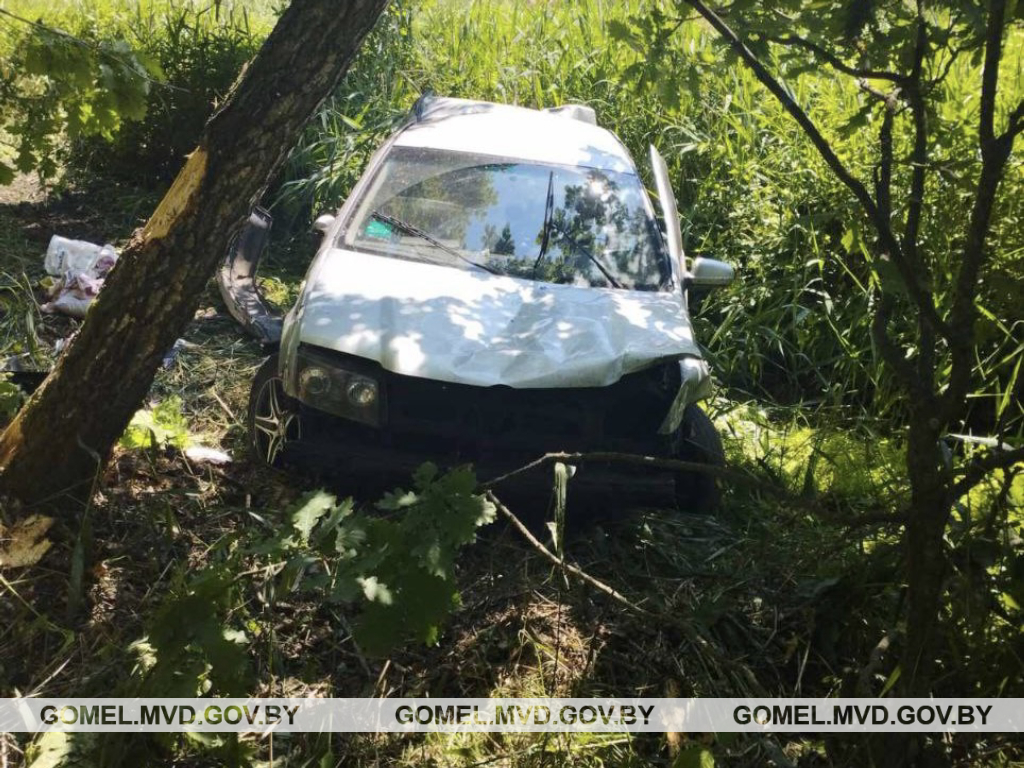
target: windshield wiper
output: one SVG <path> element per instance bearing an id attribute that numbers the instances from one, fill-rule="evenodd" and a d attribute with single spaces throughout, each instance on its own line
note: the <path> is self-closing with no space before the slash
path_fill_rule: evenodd
<path id="1" fill-rule="evenodd" d="M 533 265 L 532 274 L 534 279 L 540 263 L 546 254 L 549 246 L 551 231 L 557 226 L 554 217 L 554 188 L 553 183 L 554 171 L 549 174 L 549 182 L 546 197 L 540 247 L 538 255 Z M 575 249 L 583 253 L 589 260 L 593 262 L 604 276 L 614 287 L 619 288 L 623 287 L 610 273 L 602 263 L 589 251 L 585 248 L 567 231 L 559 227 L 560 232 L 569 240 Z"/>
<path id="2" fill-rule="evenodd" d="M 546 195 L 541 241 L 538 255 L 533 265 L 532 275 L 535 279 L 538 266 L 546 254 L 549 244 L 551 227 L 553 222 L 554 198 L 553 175 L 553 171 L 551 171 L 549 177 L 549 182 Z"/>
<path id="3" fill-rule="evenodd" d="M 613 287 L 620 289 L 624 287 L 620 282 L 616 280 L 608 270 L 594 254 L 582 246 L 571 233 L 562 228 L 559 228 L 562 235 L 566 237 L 575 249 L 584 254 L 594 264 Z"/>
<path id="4" fill-rule="evenodd" d="M 393 226 L 409 235 L 422 239 L 445 252 L 477 268 L 495 275 L 502 275 L 500 271 L 481 263 L 475 261 L 467 257 L 455 249 L 446 245 L 424 231 L 406 222 L 379 211 L 373 211 L 370 216 Z"/>

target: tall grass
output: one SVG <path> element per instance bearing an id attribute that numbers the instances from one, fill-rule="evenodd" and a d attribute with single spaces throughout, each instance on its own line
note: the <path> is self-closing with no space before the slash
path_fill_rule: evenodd
<path id="1" fill-rule="evenodd" d="M 423 92 L 541 107 L 576 101 L 594 106 L 600 122 L 621 136 L 647 178 L 647 146 L 654 143 L 667 159 L 682 213 L 687 252 L 724 258 L 740 268 L 737 285 L 710 298 L 697 314 L 698 331 L 719 378 L 733 390 L 787 404 L 898 419 L 901 407 L 870 340 L 874 277 L 864 253 L 866 234 L 861 214 L 797 126 L 746 70 L 725 61 L 705 25 L 685 20 L 656 51 L 613 33 L 632 17 L 679 13 L 674 4 L 663 0 L 574 0 L 556 3 L 513 0 L 395 0 L 366 44 L 340 88 L 313 120 L 293 154 L 272 198 L 279 229 L 299 231 L 320 211 L 338 206 L 359 176 L 372 152 Z M 159 58 L 168 74 L 168 86 L 155 89 L 146 121 L 126 128 L 112 145 L 91 140 L 73 146 L 69 162 L 86 176 L 102 173 L 165 181 L 191 146 L 207 114 L 273 22 L 275 0 L 104 0 L 46 4 L 36 0 L 1 0 L 9 9 L 73 29 L 90 23 L 138 44 Z M 991 244 L 998 256 L 981 298 L 983 348 L 976 364 L 985 386 L 975 394 L 974 428 L 989 431 L 998 422 L 1018 430 L 1024 419 L 1019 393 L 1024 342 L 1024 295 L 1019 278 L 1024 262 L 1024 198 L 1018 162 L 1006 176 Z M 963 56 L 950 71 L 944 108 L 933 124 L 953 140 L 932 147 L 935 167 L 922 242 L 939 257 L 934 269 L 941 291 L 955 263 L 957 223 L 965 218 L 971 197 L 948 176 L 971 178 L 975 158 L 973 128 L 980 67 Z M 864 103 L 855 84 L 822 71 L 782 73 L 789 86 L 834 141 L 845 162 L 867 181 L 871 180 L 878 126 L 850 121 Z M 1005 105 L 1020 98 L 1022 34 L 1009 39 L 1003 77 Z"/>
<path id="2" fill-rule="evenodd" d="M 900 407 L 871 343 L 872 277 L 865 255 L 860 213 L 797 126 L 745 69 L 724 63 L 708 28 L 694 21 L 683 22 L 664 47 L 653 53 L 612 37 L 609 31 L 635 14 L 657 8 L 673 14 L 672 4 L 586 0 L 554 4 L 521 0 L 422 0 L 399 5 L 295 151 L 278 205 L 299 220 L 340 203 L 370 154 L 422 92 L 543 107 L 576 101 L 594 106 L 600 122 L 621 137 L 647 176 L 647 145 L 654 143 L 668 160 L 682 214 L 687 251 L 728 259 L 740 268 L 736 286 L 708 300 L 698 316 L 699 333 L 719 376 L 734 389 L 786 403 L 898 418 Z M 978 364 L 988 384 L 975 411 L 979 428 L 991 427 L 1000 412 L 1021 407 L 1008 397 L 1022 353 L 1020 281 L 995 280 L 983 299 L 991 317 L 985 354 Z M 854 84 L 820 72 L 791 75 L 787 84 L 835 140 L 846 163 L 870 180 L 878 128 L 848 122 L 864 103 Z M 1001 254 L 995 269 L 1003 275 L 1020 274 L 1024 241 L 1021 226 L 1020 168 L 1008 174 L 993 245 Z M 925 239 L 936 253 L 955 252 L 951 223 L 966 215 L 968 200 L 958 186 L 945 183 L 938 198 L 942 207 L 929 215 Z M 978 87 L 978 67 L 964 60 L 954 66 L 947 85 L 950 101 L 970 102 Z M 963 130 L 955 146 L 935 147 L 937 161 L 951 163 L 972 157 L 970 130 Z M 1010 41 L 1009 69 L 1020 61 L 1020 38 Z"/>

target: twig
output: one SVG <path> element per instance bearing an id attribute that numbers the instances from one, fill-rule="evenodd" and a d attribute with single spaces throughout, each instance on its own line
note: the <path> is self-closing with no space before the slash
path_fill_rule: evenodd
<path id="1" fill-rule="evenodd" d="M 185 93 L 190 92 L 186 89 L 154 78 L 147 72 L 136 67 L 134 62 L 125 59 L 109 50 L 104 49 L 92 42 L 83 39 L 58 28 L 49 26 L 40 22 L 31 20 L 0 7 L 0 15 L 27 26 L 44 34 L 51 34 L 64 39 L 70 43 L 91 51 L 102 57 L 106 57 L 121 64 L 126 69 L 131 70 L 133 74 L 152 84 Z"/>
<path id="2" fill-rule="evenodd" d="M 1008 498 L 1018 474 L 1017 470 L 1011 469 L 1004 473 L 1003 481 L 995 500 L 993 501 L 989 515 L 984 528 L 984 537 L 991 538 L 994 536 L 997 523 L 1000 517 L 1000 512 L 1007 509 L 1006 504 Z"/>
<path id="3" fill-rule="evenodd" d="M 902 83 L 907 76 L 895 72 L 852 66 L 843 61 L 840 57 L 810 40 L 794 34 L 780 36 L 766 36 L 765 39 L 783 45 L 801 47 L 814 53 L 840 72 L 856 77 L 862 78 L 887 80 L 896 83 Z"/>
<path id="4" fill-rule="evenodd" d="M 1003 137 L 1007 137 L 1011 139 L 1023 131 L 1024 131 L 1024 99 L 1022 99 L 1010 116 L 1007 130 L 1004 132 Z"/>
<path id="5" fill-rule="evenodd" d="M 383 666 L 374 687 L 374 692 L 377 697 L 382 698 L 386 698 L 386 692 L 384 689 L 384 684 L 386 680 L 386 676 L 391 666 L 391 659 L 388 659 Z"/>
<path id="6" fill-rule="evenodd" d="M 1024 460 L 1024 446 L 1006 451 L 992 452 L 981 458 L 972 461 L 967 468 L 961 480 L 954 485 L 952 493 L 954 499 L 960 498 L 985 479 L 990 472 L 996 469 L 1004 469 Z"/>
<path id="7" fill-rule="evenodd" d="M 353 629 L 343 614 L 339 613 L 334 614 L 348 634 L 355 654 L 362 668 L 368 679 L 373 679 L 373 674 L 368 662 L 355 638 Z M 378 685 L 383 675 L 383 671 L 377 681 Z"/>
<path id="8" fill-rule="evenodd" d="M 911 298 L 928 321 L 944 338 L 952 338 L 952 330 L 940 315 L 931 291 L 921 283 L 919 275 L 905 258 L 890 222 L 885 218 L 866 187 L 839 158 L 834 149 L 808 114 L 795 100 L 789 90 L 783 86 L 746 44 L 718 15 L 701 0 L 684 0 L 704 18 L 778 101 L 802 129 L 827 165 L 837 177 L 852 193 L 871 220 L 879 236 L 881 251 L 891 258 Z"/>
<path id="9" fill-rule="evenodd" d="M 235 424 L 240 423 L 232 410 L 219 395 L 214 388 L 210 387 L 209 393 L 216 401 L 228 416 Z"/>
<path id="10" fill-rule="evenodd" d="M 957 332 L 949 338 L 951 366 L 939 422 L 948 423 L 958 418 L 970 389 L 974 367 L 974 352 L 977 286 L 979 275 L 989 260 L 991 253 L 986 247 L 997 190 L 1012 149 L 1015 136 L 1014 116 L 1007 131 L 997 136 L 994 126 L 997 98 L 999 65 L 1002 55 L 1006 0 L 993 0 L 989 9 L 985 38 L 985 51 L 979 102 L 978 139 L 982 162 L 961 254 L 959 269 L 952 294 L 951 325 Z M 1024 100 L 1014 115 L 1024 115 Z"/>
<path id="11" fill-rule="evenodd" d="M 785 489 L 765 482 L 747 473 L 712 464 L 618 452 L 597 452 L 577 453 L 555 452 L 546 454 L 537 459 L 497 477 L 480 484 L 483 489 L 490 489 L 514 477 L 550 463 L 561 462 L 570 464 L 597 463 L 618 463 L 645 467 L 655 469 L 708 474 L 757 488 L 778 496 L 789 496 Z"/>
<path id="12" fill-rule="evenodd" d="M 28 695 L 33 696 L 37 696 L 43 692 L 43 688 L 63 671 L 72 660 L 73 656 L 68 656 L 58 667 L 43 680 L 39 683 L 33 686 L 33 691 Z"/>
<path id="13" fill-rule="evenodd" d="M 525 524 L 494 495 L 493 491 L 487 490 L 485 495 L 496 507 L 514 526 L 534 548 L 555 565 L 609 596 L 633 612 L 646 616 L 654 615 L 648 611 L 627 598 L 610 586 L 588 574 L 576 566 L 566 562 L 555 555 L 541 542 L 537 539 Z"/>

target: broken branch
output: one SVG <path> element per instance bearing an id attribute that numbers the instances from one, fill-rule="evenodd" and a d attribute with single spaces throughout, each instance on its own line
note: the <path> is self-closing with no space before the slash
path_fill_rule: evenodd
<path id="1" fill-rule="evenodd" d="M 595 463 L 618 463 L 663 470 L 704 473 L 756 488 L 781 497 L 790 495 L 785 489 L 762 480 L 747 473 L 720 466 L 697 462 L 648 456 L 644 455 L 614 452 L 598 452 L 578 453 L 556 452 L 546 454 L 531 462 L 480 484 L 483 489 L 492 488 L 507 480 L 542 466 L 557 462 L 572 464 Z"/>
<path id="2" fill-rule="evenodd" d="M 639 606 L 635 601 L 631 601 L 613 588 L 590 575 L 578 567 L 559 558 L 546 547 L 541 541 L 536 538 L 526 525 L 488 489 L 485 494 L 488 499 L 501 512 L 538 552 L 555 565 L 609 596 L 632 611 L 644 615 L 650 615 L 648 611 Z"/>

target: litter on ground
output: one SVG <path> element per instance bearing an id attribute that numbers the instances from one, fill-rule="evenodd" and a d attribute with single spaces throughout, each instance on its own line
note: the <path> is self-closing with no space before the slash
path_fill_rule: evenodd
<path id="1" fill-rule="evenodd" d="M 44 270 L 55 279 L 48 291 L 49 301 L 40 307 L 43 312 L 53 313 L 60 312 L 73 317 L 84 318 L 86 312 L 104 284 L 106 277 L 117 261 L 118 255 L 112 244 L 98 245 L 84 241 L 68 239 L 54 234 L 50 241 L 44 260 Z"/>

